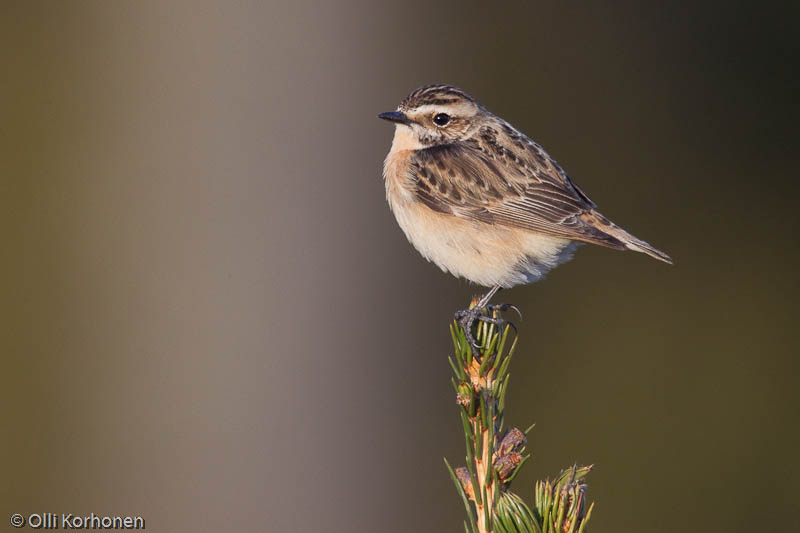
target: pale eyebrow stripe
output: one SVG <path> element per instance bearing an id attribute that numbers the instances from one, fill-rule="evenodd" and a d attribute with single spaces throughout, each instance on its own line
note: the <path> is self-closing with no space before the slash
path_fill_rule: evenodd
<path id="1" fill-rule="evenodd" d="M 427 104 L 417 107 L 414 112 L 424 114 L 431 113 L 436 111 L 441 112 L 445 112 L 453 114 L 466 114 L 465 111 L 467 110 L 468 106 L 463 103 L 456 103 L 454 104 L 441 105 L 431 104 Z"/>

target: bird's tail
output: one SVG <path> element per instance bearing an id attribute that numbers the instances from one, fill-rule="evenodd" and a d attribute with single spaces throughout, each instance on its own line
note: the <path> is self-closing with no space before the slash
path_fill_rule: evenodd
<path id="1" fill-rule="evenodd" d="M 604 233 L 612 237 L 624 246 L 625 249 L 631 250 L 647 254 L 651 257 L 669 264 L 673 264 L 672 259 L 665 253 L 657 249 L 646 242 L 639 239 L 621 228 L 596 211 L 593 211 L 581 217 L 587 222 Z"/>
<path id="2" fill-rule="evenodd" d="M 625 232 L 628 236 L 630 240 L 624 241 L 627 249 L 644 253 L 655 259 L 662 261 L 669 264 L 673 264 L 673 262 L 669 255 L 657 249 L 646 242 L 639 239 Z"/>

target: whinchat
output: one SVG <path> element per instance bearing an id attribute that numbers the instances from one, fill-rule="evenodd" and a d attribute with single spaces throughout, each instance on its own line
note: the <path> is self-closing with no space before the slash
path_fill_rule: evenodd
<path id="1" fill-rule="evenodd" d="M 592 243 L 615 249 L 642 252 L 658 260 L 671 263 L 669 256 L 617 226 L 597 211 L 595 204 L 569 177 L 559 164 L 537 144 L 503 119 L 491 113 L 463 90 L 448 85 L 430 85 L 419 88 L 407 96 L 394 111 L 381 113 L 378 117 L 396 124 L 394 138 L 383 169 L 388 202 L 403 232 L 421 254 L 445 271 L 491 289 L 474 308 L 485 306 L 498 289 L 536 281 L 552 268 L 569 259 L 580 243 Z M 470 313 L 463 324 L 467 333 L 476 316 Z"/>

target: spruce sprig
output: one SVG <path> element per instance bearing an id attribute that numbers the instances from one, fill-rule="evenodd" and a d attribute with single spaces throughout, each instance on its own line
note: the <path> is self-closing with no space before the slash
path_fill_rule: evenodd
<path id="1" fill-rule="evenodd" d="M 454 321 L 449 327 L 456 352 L 449 359 L 454 375 L 452 379 L 465 438 L 466 465 L 454 469 L 445 458 L 445 463 L 468 514 L 464 526 L 466 533 L 513 532 L 562 533 L 579 533 L 584 531 L 594 504 L 587 506 L 585 478 L 592 466 L 576 466 L 563 470 L 555 479 L 536 482 L 533 509 L 508 488 L 530 455 L 525 449 L 527 433 L 515 428 L 504 429 L 505 399 L 510 376 L 509 365 L 519 339 L 512 325 L 506 324 L 502 330 L 495 324 L 477 320 L 474 335 L 479 347 L 475 354 L 460 324 Z M 500 319 L 499 311 L 483 308 L 482 315 Z"/>

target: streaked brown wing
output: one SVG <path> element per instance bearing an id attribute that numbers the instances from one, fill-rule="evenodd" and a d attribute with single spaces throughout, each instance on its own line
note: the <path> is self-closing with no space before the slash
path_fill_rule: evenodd
<path id="1" fill-rule="evenodd" d="M 581 216 L 591 212 L 595 205 L 569 178 L 563 170 L 537 145 L 509 126 L 503 125 L 497 128 L 485 127 L 470 141 L 437 146 L 415 151 L 411 161 L 411 176 L 415 181 L 417 198 L 431 209 L 488 223 L 517 227 L 549 235 L 599 244 L 615 248 L 625 248 L 620 241 L 589 223 Z"/>

